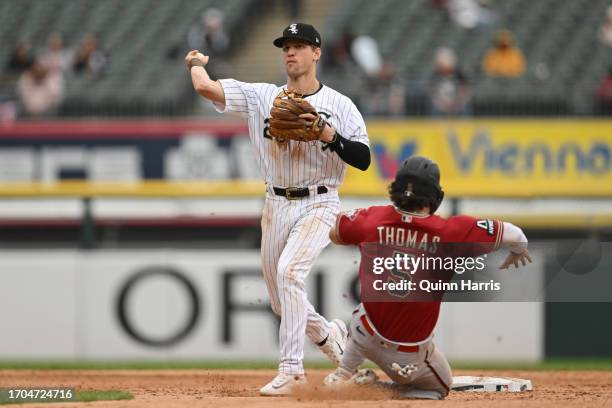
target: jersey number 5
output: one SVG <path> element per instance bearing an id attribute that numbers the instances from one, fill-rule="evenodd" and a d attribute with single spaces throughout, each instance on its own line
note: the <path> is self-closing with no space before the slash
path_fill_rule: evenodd
<path id="1" fill-rule="evenodd" d="M 388 277 L 387 282 L 388 283 L 394 282 L 392 283 L 398 284 L 403 281 L 410 282 L 413 276 L 408 272 L 394 268 L 390 270 L 391 276 Z M 386 291 L 392 296 L 400 298 L 405 298 L 409 295 L 410 291 L 409 289 L 391 290 L 390 289 Z M 394 259 L 398 255 L 402 256 L 402 257 L 406 255 L 411 256 L 411 255 L 395 251 L 393 254 Z"/>

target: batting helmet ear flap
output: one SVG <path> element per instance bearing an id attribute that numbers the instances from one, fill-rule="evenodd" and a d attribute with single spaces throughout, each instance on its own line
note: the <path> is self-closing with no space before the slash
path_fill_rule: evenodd
<path id="1" fill-rule="evenodd" d="M 440 187 L 432 204 L 430 207 L 430 214 L 434 214 L 442 203 L 444 196 L 444 192 L 441 187 Z"/>

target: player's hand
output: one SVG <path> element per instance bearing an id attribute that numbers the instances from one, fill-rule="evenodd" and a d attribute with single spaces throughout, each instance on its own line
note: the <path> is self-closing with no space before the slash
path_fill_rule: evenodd
<path id="1" fill-rule="evenodd" d="M 334 135 L 334 131 L 327 123 L 325 127 L 325 128 L 321 135 L 319 139 L 325 142 L 331 142 L 333 139 Z M 318 117 L 311 113 L 303 113 L 305 114 L 300 114 L 299 117 L 304 119 L 308 122 L 308 126 L 311 126 L 313 121 Z"/>
<path id="2" fill-rule="evenodd" d="M 394 371 L 400 376 L 407 379 L 416 371 L 418 370 L 418 365 L 416 364 L 408 364 L 402 367 L 398 363 L 394 362 L 391 366 L 392 370 Z"/>
<path id="3" fill-rule="evenodd" d="M 519 261 L 524 267 L 527 263 L 532 263 L 532 259 L 527 249 L 518 255 L 510 251 L 508 255 L 505 260 L 499 268 L 500 269 L 509 269 L 510 265 L 514 264 L 515 268 L 519 269 Z"/>
<path id="4" fill-rule="evenodd" d="M 313 114 L 311 113 L 302 113 L 304 114 L 300 114 L 299 117 L 304 119 L 310 122 L 314 121 L 316 118 L 317 117 Z"/>
<path id="5" fill-rule="evenodd" d="M 185 58 L 185 62 L 188 70 L 192 69 L 191 68 L 191 60 L 195 58 L 199 60 L 205 66 L 208 62 L 210 57 L 203 54 L 197 50 L 193 50 L 189 52 L 188 52 Z"/>

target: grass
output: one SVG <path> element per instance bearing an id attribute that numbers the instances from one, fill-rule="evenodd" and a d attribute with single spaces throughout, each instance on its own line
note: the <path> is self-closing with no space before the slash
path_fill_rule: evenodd
<path id="1" fill-rule="evenodd" d="M 132 394 L 128 392 L 124 391 L 112 391 L 89 390 L 87 391 L 77 391 L 76 399 L 80 402 L 105 401 L 114 400 L 130 400 L 134 398 Z"/>
<path id="2" fill-rule="evenodd" d="M 70 401 L 62 400 L 15 400 L 11 401 L 4 398 L 0 399 L 0 405 L 31 403 L 35 402 L 35 403 L 78 402 L 108 401 L 115 400 L 130 400 L 134 398 L 131 393 L 125 391 L 111 390 L 84 390 L 82 391 L 76 391 L 76 399 Z"/>
<path id="3" fill-rule="evenodd" d="M 239 362 L 217 361 L 56 361 L 50 360 L 48 361 L 0 361 L 0 369 L 27 369 L 50 370 L 150 370 L 177 369 L 273 369 L 277 367 L 277 363 L 270 361 L 245 361 Z M 325 363 L 311 365 L 311 368 L 331 368 L 332 365 Z"/>
<path id="4" fill-rule="evenodd" d="M 175 369 L 203 369 L 207 370 L 222 369 L 276 369 L 278 363 L 270 361 L 254 361 L 229 362 L 225 361 L 0 361 L 0 369 L 27 369 L 50 370 L 123 370 L 129 369 L 146 370 Z M 612 370 L 612 356 L 602 358 L 551 358 L 539 363 L 505 362 L 494 363 L 490 362 L 451 362 L 452 369 L 486 369 L 507 370 L 511 369 L 528 370 Z M 306 364 L 306 368 L 317 369 L 332 369 L 331 365 L 326 362 L 311 362 Z"/>

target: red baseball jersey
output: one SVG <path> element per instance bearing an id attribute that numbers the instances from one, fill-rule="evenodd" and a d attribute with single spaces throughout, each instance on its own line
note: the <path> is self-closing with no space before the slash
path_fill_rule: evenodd
<path id="1" fill-rule="evenodd" d="M 342 243 L 358 245 L 361 252 L 360 278 L 364 272 L 372 275 L 372 263 L 363 260 L 371 256 L 372 244 L 393 248 L 417 249 L 434 254 L 444 243 L 471 243 L 471 255 L 486 253 L 498 248 L 503 238 L 503 223 L 496 220 L 485 220 L 463 215 L 453 216 L 447 219 L 434 215 L 423 215 L 403 212 L 392 205 L 387 206 L 375 206 L 346 213 L 342 213 L 337 222 L 336 229 L 338 237 Z M 365 301 L 362 280 L 362 300 L 368 316 L 376 331 L 386 339 L 400 343 L 418 343 L 428 339 L 431 335 L 438 319 L 440 308 L 440 301 L 385 301 Z"/>

